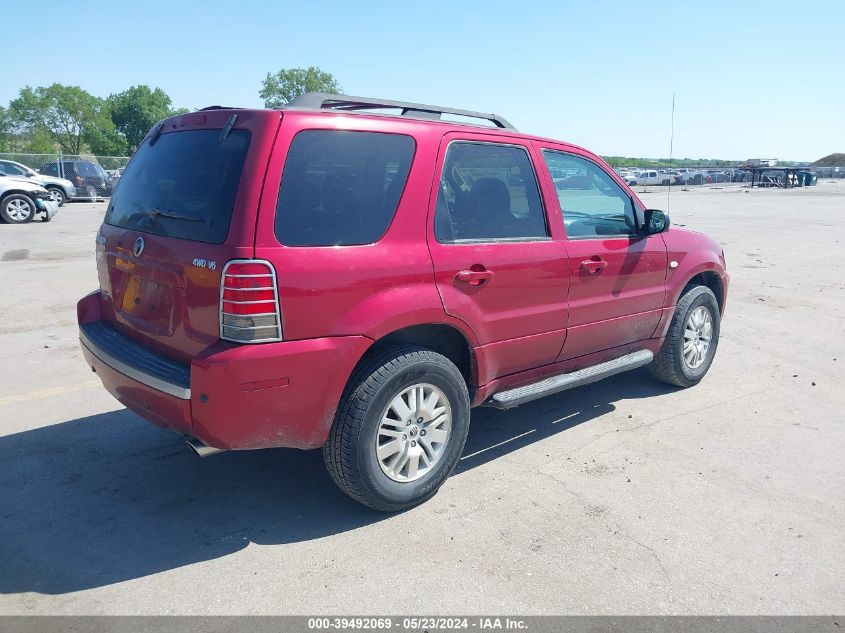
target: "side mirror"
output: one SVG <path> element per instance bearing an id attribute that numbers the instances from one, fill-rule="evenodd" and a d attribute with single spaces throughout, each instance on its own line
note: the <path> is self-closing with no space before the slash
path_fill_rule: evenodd
<path id="1" fill-rule="evenodd" d="M 646 209 L 644 212 L 645 224 L 644 222 L 643 233 L 646 235 L 652 235 L 664 232 L 668 230 L 670 225 L 670 220 L 668 215 L 663 211 L 655 209 Z"/>

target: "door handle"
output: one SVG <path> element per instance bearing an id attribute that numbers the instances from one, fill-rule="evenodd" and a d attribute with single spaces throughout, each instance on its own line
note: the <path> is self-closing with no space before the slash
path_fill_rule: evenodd
<path id="1" fill-rule="evenodd" d="M 479 286 L 486 282 L 493 277 L 493 272 L 487 269 L 475 270 L 471 269 L 469 270 L 463 270 L 458 272 L 454 277 L 459 281 L 464 282 L 472 286 Z"/>
<path id="2" fill-rule="evenodd" d="M 601 272 L 607 266 L 607 262 L 601 259 L 589 259 L 581 262 L 580 267 L 585 270 L 591 274 L 596 274 Z"/>

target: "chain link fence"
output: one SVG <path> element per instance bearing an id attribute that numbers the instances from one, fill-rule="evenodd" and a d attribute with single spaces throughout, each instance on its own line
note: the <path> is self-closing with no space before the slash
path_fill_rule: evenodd
<path id="1" fill-rule="evenodd" d="M 0 175 L 27 178 L 42 183 L 54 192 L 60 189 L 66 199 L 76 199 L 92 201 L 109 197 L 128 162 L 130 157 L 83 155 L 72 155 L 60 153 L 46 154 L 30 154 L 14 153 L 0 153 Z M 56 178 L 70 181 L 72 187 L 56 182 Z"/>

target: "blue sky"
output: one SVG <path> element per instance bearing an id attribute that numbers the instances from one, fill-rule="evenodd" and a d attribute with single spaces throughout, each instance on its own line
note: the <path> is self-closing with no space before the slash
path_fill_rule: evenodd
<path id="1" fill-rule="evenodd" d="M 6 105 L 24 85 L 75 84 L 101 97 L 139 83 L 162 87 L 178 106 L 197 108 L 212 104 L 261 106 L 258 91 L 265 73 L 284 67 L 316 65 L 334 74 L 347 93 L 498 112 L 524 131 L 570 141 L 603 154 L 656 157 L 668 156 L 672 93 L 676 93 L 674 156 L 723 158 L 774 157 L 786 160 L 814 160 L 833 151 L 845 152 L 845 54 L 841 45 L 845 26 L 845 2 L 641 2 L 509 2 L 457 0 L 450 2 L 362 2 L 243 0 L 236 2 L 157 0 L 110 2 L 40 0 L 36 6 L 21 1 L 3 7 L 3 23 L 25 25 L 27 44 L 4 56 L 25 61 L 0 65 L 0 104 Z M 34 38 L 37 16 L 62 15 L 63 32 L 48 26 Z"/>

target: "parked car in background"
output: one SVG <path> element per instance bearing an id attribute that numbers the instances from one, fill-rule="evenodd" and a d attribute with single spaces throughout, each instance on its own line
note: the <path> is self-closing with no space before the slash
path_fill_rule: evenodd
<path id="1" fill-rule="evenodd" d="M 705 173 L 699 170 L 685 169 L 680 169 L 677 178 L 677 183 L 684 185 L 699 185 L 704 184 L 708 181 Z"/>
<path id="2" fill-rule="evenodd" d="M 7 160 L 0 160 L 0 176 L 7 176 L 27 179 L 46 188 L 60 207 L 67 200 L 77 197 L 77 190 L 73 183 L 67 179 L 40 174 L 31 168 L 18 162 Z"/>
<path id="3" fill-rule="evenodd" d="M 119 180 L 125 168 L 121 167 L 116 169 L 104 170 L 109 177 L 113 188 L 114 188 Z"/>
<path id="4" fill-rule="evenodd" d="M 78 301 L 77 312 L 83 357 L 107 389 L 125 406 L 155 424 L 180 432 L 198 454 L 277 447 L 323 450 L 325 465 L 338 486 L 353 498 L 382 512 L 403 510 L 431 498 L 453 470 L 463 452 L 473 405 L 506 409 L 647 364 L 658 380 L 688 388 L 703 380 L 716 353 L 728 286 L 723 249 L 710 237 L 671 225 L 665 212 L 649 208 L 592 152 L 563 142 L 521 134 L 500 116 L 415 104 L 309 92 L 279 110 L 214 109 L 164 120 L 144 140 L 123 176 L 95 238 L 99 288 Z M 480 125 L 431 120 L 434 112 L 475 119 Z"/>
<path id="5" fill-rule="evenodd" d="M 24 224 L 32 221 L 37 215 L 41 215 L 43 221 L 48 222 L 55 216 L 58 211 L 59 205 L 48 190 L 41 185 L 23 178 L 0 176 L 0 219 L 6 223 L 15 224 Z"/>
<path id="6" fill-rule="evenodd" d="M 59 162 L 55 161 L 47 163 L 41 167 L 40 173 L 44 175 L 63 177 L 69 180 L 76 186 L 78 198 L 110 197 L 113 189 L 111 178 L 99 164 L 83 159 L 72 159 Z"/>
<path id="7" fill-rule="evenodd" d="M 658 170 L 645 170 L 636 173 L 634 176 L 629 176 L 626 181 L 629 186 L 644 185 L 668 185 L 673 184 L 673 177 L 666 173 Z"/>

